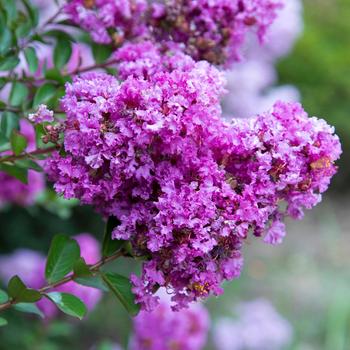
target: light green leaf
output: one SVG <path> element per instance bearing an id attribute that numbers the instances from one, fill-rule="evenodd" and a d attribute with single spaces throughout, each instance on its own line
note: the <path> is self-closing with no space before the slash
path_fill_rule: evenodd
<path id="1" fill-rule="evenodd" d="M 28 47 L 24 50 L 24 54 L 29 68 L 29 70 L 31 73 L 35 73 L 38 69 L 38 57 L 37 57 L 35 49 L 32 47 Z"/>
<path id="2" fill-rule="evenodd" d="M 7 112 L 7 111 L 3 113 L 2 113 L 1 117 L 0 128 L 0 132 L 8 139 L 9 139 L 12 133 L 13 129 L 19 130 L 19 121 L 20 119 L 18 115 L 12 112 Z"/>
<path id="3" fill-rule="evenodd" d="M 55 282 L 62 278 L 72 271 L 74 265 L 80 256 L 80 249 L 78 243 L 74 240 L 63 234 L 59 234 L 54 237 L 50 247 L 47 259 L 45 273 L 46 278 L 49 283 Z"/>
<path id="4" fill-rule="evenodd" d="M 113 273 L 102 273 L 101 275 L 103 280 L 109 288 L 119 300 L 130 314 L 133 316 L 137 315 L 140 309 L 139 305 L 135 304 L 135 297 L 131 289 L 131 283 L 129 279 L 121 275 Z"/>
<path id="5" fill-rule="evenodd" d="M 7 320 L 1 317 L 0 318 L 0 327 L 6 326 L 8 324 Z"/>
<path id="6" fill-rule="evenodd" d="M 14 309 L 21 312 L 35 314 L 42 318 L 46 317 L 44 315 L 36 305 L 32 303 L 19 303 L 14 305 Z"/>
<path id="7" fill-rule="evenodd" d="M 13 130 L 13 131 L 10 138 L 11 147 L 13 152 L 16 156 L 20 154 L 24 151 L 27 146 L 27 139 L 16 130 Z"/>
<path id="8" fill-rule="evenodd" d="M 21 159 L 19 160 L 18 160 L 14 163 L 18 166 L 27 169 L 32 169 L 38 172 L 42 172 L 43 170 L 40 165 L 35 162 L 35 161 L 28 159 Z"/>
<path id="9" fill-rule="evenodd" d="M 20 61 L 18 57 L 14 56 L 10 56 L 0 59 L 0 71 L 8 71 L 13 69 L 18 65 Z"/>
<path id="10" fill-rule="evenodd" d="M 9 298 L 8 297 L 7 293 L 4 291 L 0 289 L 0 304 L 7 302 Z"/>
<path id="11" fill-rule="evenodd" d="M 54 85 L 50 83 L 45 83 L 44 85 L 40 86 L 38 90 L 36 92 L 35 97 L 34 95 L 33 108 L 34 108 L 38 107 L 40 104 L 44 104 L 48 102 L 54 95 L 55 97 L 56 89 L 55 85 Z"/>
<path id="12" fill-rule="evenodd" d="M 0 33 L 0 54 L 2 55 L 7 53 L 11 47 L 12 41 L 12 36 L 11 31 L 6 27 L 2 27 Z"/>
<path id="13" fill-rule="evenodd" d="M 28 95 L 29 91 L 27 87 L 27 86 L 22 83 L 18 82 L 14 82 L 12 86 L 11 92 L 10 95 L 10 104 L 13 106 L 19 106 L 24 102 Z"/>
<path id="14" fill-rule="evenodd" d="M 94 276 L 90 277 L 79 277 L 73 280 L 79 284 L 97 289 L 99 289 L 106 292 L 109 291 L 109 290 L 99 276 Z"/>
<path id="15" fill-rule="evenodd" d="M 56 292 L 52 292 L 47 294 L 48 298 L 55 303 L 58 308 L 63 312 L 71 316 L 79 318 L 81 320 L 85 315 L 87 311 L 87 309 L 85 305 L 80 299 L 73 295 L 72 294 Z"/>

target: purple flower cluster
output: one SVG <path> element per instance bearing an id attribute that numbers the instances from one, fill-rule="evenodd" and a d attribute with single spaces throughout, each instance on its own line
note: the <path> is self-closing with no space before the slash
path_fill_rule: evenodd
<path id="1" fill-rule="evenodd" d="M 42 104 L 41 103 L 38 107 L 37 111 L 28 115 L 28 119 L 32 122 L 36 124 L 37 124 L 45 122 L 52 122 L 54 119 L 54 115 L 53 111 L 49 110 L 46 105 Z"/>
<path id="2" fill-rule="evenodd" d="M 19 249 L 10 255 L 0 257 L 0 277 L 6 282 L 14 275 L 18 275 L 28 287 L 35 288 L 42 288 L 45 284 L 44 272 L 45 270 L 45 257 L 40 253 L 26 249 Z M 69 282 L 54 289 L 54 291 L 61 292 L 71 293 L 78 297 L 85 303 L 89 310 L 93 309 L 101 298 L 102 294 L 100 290 L 80 285 L 74 282 Z M 100 258 L 100 253 L 99 244 L 94 237 L 87 233 L 83 233 L 74 237 L 80 245 L 81 255 L 88 264 L 96 263 Z M 47 318 L 51 318 L 57 315 L 58 310 L 52 302 L 45 298 L 36 303 L 37 305 Z"/>
<path id="3" fill-rule="evenodd" d="M 68 85 L 61 105 L 66 114 L 64 149 L 66 156 L 55 152 L 46 165 L 47 172 L 55 184 L 55 190 L 68 198 L 79 198 L 83 203 L 92 205 L 105 216 L 115 216 L 122 222 L 113 232 L 113 238 L 130 240 L 136 254 L 146 257 L 141 278 L 132 276 L 136 301 L 149 311 L 157 305 L 157 298 L 154 294 L 159 287 L 165 287 L 172 296 L 173 309 L 179 309 L 198 299 L 222 292 L 221 283 L 239 276 L 242 265 L 241 245 L 250 232 L 271 244 L 279 243 L 284 235 L 284 215 L 301 218 L 303 208 L 310 208 L 320 200 L 320 193 L 325 191 L 336 169 L 333 163 L 341 152 L 338 138 L 324 121 L 308 117 L 299 104 L 277 103 L 271 111 L 254 119 L 226 124 L 221 118 L 220 98 L 223 92 L 223 75 L 209 63 L 202 61 L 198 62 L 175 50 L 163 55 L 146 41 L 115 53 L 122 62 L 119 74 L 126 80 L 120 84 L 115 77 L 100 73 L 90 73 L 76 79 Z M 282 200 L 286 202 L 285 209 L 281 205 Z"/>
<path id="4" fill-rule="evenodd" d="M 163 300 L 153 312 L 141 311 L 138 316 L 134 318 L 133 336 L 131 340 L 130 350 L 172 350 L 176 349 L 187 350 L 201 350 L 205 345 L 209 328 L 209 316 L 207 310 L 199 303 L 179 312 L 175 312 L 171 310 L 169 303 Z"/>
<path id="5" fill-rule="evenodd" d="M 44 190 L 45 184 L 44 176 L 43 174 L 30 169 L 28 172 L 28 183 L 25 184 L 4 172 L 0 171 L 0 207 L 8 203 L 12 203 L 23 206 L 32 205 L 34 202 L 38 194 Z M 35 147 L 35 133 L 32 125 L 27 121 L 21 118 L 20 123 L 20 133 L 26 137 L 28 146 L 27 147 L 27 151 L 32 151 Z M 0 155 L 5 156 L 9 152 L 2 152 Z"/>
<path id="6" fill-rule="evenodd" d="M 65 6 L 65 10 L 71 20 L 82 28 L 88 31 L 96 42 L 106 44 L 114 43 L 118 47 L 127 40 L 140 39 L 148 39 L 165 45 L 170 42 L 179 44 L 179 48 L 197 60 L 205 60 L 215 64 L 225 64 L 240 59 L 240 50 L 245 40 L 247 33 L 254 30 L 260 42 L 264 40 L 267 28 L 272 24 L 276 17 L 278 9 L 282 7 L 280 0 L 168 0 L 161 1 L 131 0 L 117 1 L 113 0 L 72 0 Z"/>
<path id="7" fill-rule="evenodd" d="M 65 10 L 71 20 L 82 28 L 90 33 L 94 41 L 103 44 L 108 44 L 114 42 L 117 46 L 123 43 L 125 39 L 130 39 L 140 35 L 145 31 L 145 24 L 142 17 L 147 7 L 147 0 L 71 0 L 65 6 Z"/>
<path id="8" fill-rule="evenodd" d="M 174 0 L 155 2 L 151 7 L 152 29 L 156 39 L 169 40 L 183 44 L 187 53 L 197 60 L 205 60 L 215 64 L 229 63 L 240 58 L 240 50 L 245 40 L 246 34 L 253 28 L 257 33 L 259 40 L 263 41 L 268 27 L 272 24 L 277 14 L 277 10 L 282 7 L 282 3 L 276 0 Z"/>
<path id="9" fill-rule="evenodd" d="M 236 319 L 230 317 L 220 318 L 215 325 L 213 334 L 216 347 L 217 350 L 280 350 L 285 348 L 291 342 L 293 331 L 291 326 L 275 309 L 268 300 L 258 299 L 248 302 L 241 303 L 235 307 L 233 311 L 237 315 Z"/>

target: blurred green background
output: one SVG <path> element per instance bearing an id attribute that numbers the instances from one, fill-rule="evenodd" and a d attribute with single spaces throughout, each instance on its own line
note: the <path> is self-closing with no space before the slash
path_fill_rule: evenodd
<path id="1" fill-rule="evenodd" d="M 301 222 L 288 222 L 288 235 L 280 247 L 270 247 L 256 240 L 248 243 L 245 252 L 245 265 L 242 278 L 226 285 L 226 293 L 218 299 L 211 298 L 207 304 L 214 323 L 216 318 L 223 315 L 238 301 L 249 300 L 262 296 L 271 300 L 281 314 L 290 321 L 294 329 L 294 340 L 289 350 L 350 350 L 350 236 L 349 195 L 350 165 L 350 0 L 305 0 L 304 5 L 305 31 L 290 55 L 278 63 L 280 83 L 294 84 L 300 90 L 304 107 L 310 114 L 322 117 L 335 126 L 342 141 L 344 153 L 339 164 L 340 170 L 333 183 L 331 191 L 324 196 L 324 201 Z M 0 330 L 0 349 L 9 350 L 16 349 L 25 350 L 92 349 L 105 350 L 112 349 L 111 344 L 117 342 L 125 346 L 130 329 L 131 319 L 112 297 L 106 296 L 94 312 L 83 322 L 75 322 L 65 316 L 46 325 L 35 317 L 25 316 L 12 311 L 7 312 L 8 326 Z M 103 230 L 103 221 L 89 208 L 70 205 L 61 200 L 49 201 L 43 197 L 41 205 L 31 208 L 5 208 L 0 213 L 0 254 L 7 253 L 21 246 L 45 252 L 53 235 L 57 233 L 76 234 L 80 232 L 90 232 L 101 239 Z M 118 262 L 118 268 L 125 274 L 131 266 Z M 209 341 L 207 349 L 214 349 Z"/>

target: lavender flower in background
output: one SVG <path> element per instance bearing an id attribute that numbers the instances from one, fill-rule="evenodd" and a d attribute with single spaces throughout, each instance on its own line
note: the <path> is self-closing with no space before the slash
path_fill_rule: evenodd
<path id="1" fill-rule="evenodd" d="M 253 301 L 238 304 L 232 311 L 237 317 L 227 317 L 219 319 L 215 324 L 213 331 L 213 340 L 217 350 L 281 350 L 286 348 L 291 342 L 293 334 L 293 330 L 291 326 L 275 309 L 269 301 L 262 299 L 258 299 Z"/>
<path id="2" fill-rule="evenodd" d="M 45 189 L 45 181 L 43 173 L 40 173 L 30 169 L 28 171 L 28 183 L 25 184 L 4 172 L 0 171 L 0 207 L 11 203 L 23 206 L 34 204 L 36 197 Z M 35 132 L 33 126 L 27 121 L 21 118 L 20 123 L 20 133 L 27 138 L 27 147 L 26 151 L 30 152 L 35 149 Z M 2 152 L 0 155 L 4 156 L 9 152 Z"/>
<path id="3" fill-rule="evenodd" d="M 250 36 L 247 41 L 244 56 L 243 62 L 235 64 L 231 70 L 227 72 L 228 87 L 229 93 L 223 98 L 223 104 L 225 116 L 228 120 L 235 118 L 250 117 L 268 110 L 278 100 L 282 100 L 288 102 L 295 102 L 300 100 L 300 95 L 298 89 L 290 85 L 272 87 L 277 83 L 278 79 L 276 70 L 274 66 L 279 58 L 287 55 L 291 50 L 296 40 L 301 34 L 303 29 L 302 10 L 302 5 L 301 0 L 288 0 L 280 11 L 276 19 L 268 29 L 266 35 L 266 41 L 264 45 L 259 45 L 254 37 Z"/>
<path id="4" fill-rule="evenodd" d="M 128 350 L 173 350 L 177 349 L 186 350 L 201 350 L 206 344 L 210 321 L 208 311 L 199 303 L 190 306 L 190 308 L 176 312 L 172 311 L 167 297 L 163 299 L 153 312 L 142 311 L 133 319 L 133 333 L 130 345 Z"/>
<path id="5" fill-rule="evenodd" d="M 34 113 L 28 115 L 28 119 L 32 122 L 36 124 L 46 122 L 52 122 L 54 119 L 54 115 L 53 111 L 49 110 L 46 105 L 41 104 L 40 106 L 39 104 L 37 111 Z"/>
<path id="6" fill-rule="evenodd" d="M 17 275 L 21 278 L 28 287 L 39 289 L 45 285 L 45 256 L 40 253 L 26 249 L 20 249 L 9 255 L 0 256 L 0 277 L 6 284 L 12 276 Z M 82 300 L 90 311 L 94 309 L 102 296 L 102 292 L 97 289 L 83 286 L 71 281 L 54 289 L 51 291 L 65 292 L 73 294 Z M 98 241 L 88 233 L 83 233 L 73 237 L 78 241 L 82 256 L 88 264 L 92 264 L 96 262 L 100 259 L 100 251 Z M 58 311 L 55 305 L 47 299 L 43 298 L 36 304 L 44 314 L 46 318 L 51 318 L 57 315 Z"/>

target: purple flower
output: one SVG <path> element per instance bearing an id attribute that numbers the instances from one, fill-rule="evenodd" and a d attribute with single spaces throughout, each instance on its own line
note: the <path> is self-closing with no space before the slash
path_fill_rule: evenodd
<path id="1" fill-rule="evenodd" d="M 233 310 L 236 315 L 236 318 L 227 317 L 219 319 L 215 325 L 213 334 L 214 340 L 217 350 L 280 350 L 285 348 L 291 341 L 293 331 L 291 326 L 274 308 L 269 301 L 258 299 L 250 302 L 241 303 Z"/>
<path id="2" fill-rule="evenodd" d="M 52 122 L 54 119 L 54 115 L 53 111 L 49 110 L 46 105 L 40 104 L 36 112 L 32 114 L 29 114 L 28 119 L 32 122 L 36 124 L 37 124 L 45 122 Z"/>
<path id="3" fill-rule="evenodd" d="M 188 309 L 177 312 L 173 312 L 169 304 L 163 297 L 161 302 L 152 312 L 142 311 L 134 318 L 133 337 L 132 335 L 130 350 L 171 350 L 175 349 L 188 350 L 201 350 L 204 346 L 206 342 L 210 322 L 208 312 L 200 303 L 193 305 Z"/>
<path id="4" fill-rule="evenodd" d="M 71 0 L 65 7 L 65 11 L 73 22 L 77 24 L 90 33 L 94 41 L 103 44 L 108 44 L 113 42 L 118 45 L 122 44 L 127 39 L 133 38 L 141 34 L 145 31 L 145 25 L 141 19 L 147 7 L 147 0 L 142 0 Z"/>
<path id="5" fill-rule="evenodd" d="M 40 253 L 26 249 L 20 249 L 9 255 L 0 257 L 0 277 L 6 282 L 13 276 L 17 274 L 24 282 L 29 287 L 37 289 L 45 286 L 45 257 Z M 92 311 L 102 296 L 102 292 L 100 290 L 80 285 L 72 281 L 51 290 L 53 291 L 70 293 L 73 294 L 82 300 L 90 311 Z M 88 264 L 96 263 L 100 259 L 99 244 L 94 237 L 87 233 L 83 233 L 74 237 L 80 245 L 81 255 Z M 52 302 L 45 298 L 36 303 L 47 318 L 55 317 L 58 311 Z"/>

